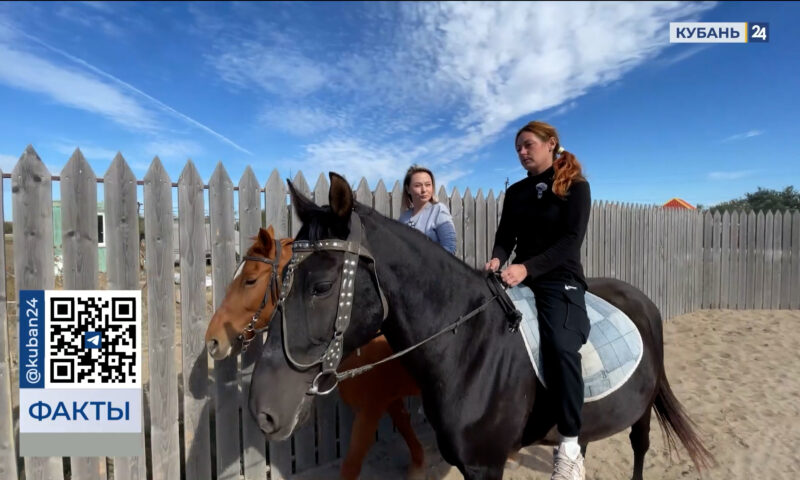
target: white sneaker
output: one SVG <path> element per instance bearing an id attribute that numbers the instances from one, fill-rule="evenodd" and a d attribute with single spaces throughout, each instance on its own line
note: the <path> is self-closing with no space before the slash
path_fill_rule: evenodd
<path id="1" fill-rule="evenodd" d="M 579 449 L 574 457 L 567 453 L 567 445 L 562 443 L 559 447 L 555 447 L 553 452 L 554 458 L 553 465 L 553 473 L 550 480 L 585 480 L 585 476 L 584 459 Z"/>

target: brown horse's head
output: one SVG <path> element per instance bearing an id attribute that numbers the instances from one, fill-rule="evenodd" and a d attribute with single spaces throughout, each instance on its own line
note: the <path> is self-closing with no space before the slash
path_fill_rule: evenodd
<path id="1" fill-rule="evenodd" d="M 259 231 L 229 286 L 226 295 L 221 304 L 212 317 L 206 332 L 205 339 L 209 354 L 217 361 L 240 352 L 244 344 L 257 334 L 253 331 L 267 326 L 275 308 L 279 293 L 281 273 L 292 257 L 292 238 L 279 239 L 280 252 L 276 282 L 273 281 L 273 264 L 276 258 L 276 247 L 273 227 L 269 226 L 265 231 L 262 227 Z M 250 320 L 256 320 L 253 325 Z"/>

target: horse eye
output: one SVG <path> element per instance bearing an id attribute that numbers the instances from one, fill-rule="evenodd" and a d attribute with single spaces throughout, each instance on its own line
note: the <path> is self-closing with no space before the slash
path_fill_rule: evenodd
<path id="1" fill-rule="evenodd" d="M 331 289 L 333 282 L 322 282 L 315 284 L 312 289 L 312 294 L 315 295 L 319 295 L 323 294 L 327 292 Z"/>
<path id="2" fill-rule="evenodd" d="M 246 280 L 245 284 L 248 286 L 254 285 L 257 281 L 257 277 L 256 279 L 250 279 Z"/>

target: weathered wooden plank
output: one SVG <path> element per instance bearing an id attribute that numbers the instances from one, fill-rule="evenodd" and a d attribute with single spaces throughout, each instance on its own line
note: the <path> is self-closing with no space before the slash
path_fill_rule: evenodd
<path id="1" fill-rule="evenodd" d="M 391 201 L 388 193 L 382 180 L 379 180 L 373 195 L 373 203 L 375 210 L 384 215 L 391 218 Z"/>
<path id="2" fill-rule="evenodd" d="M 765 215 L 764 230 L 764 252 L 763 257 L 764 261 L 763 298 L 762 308 L 766 309 L 770 309 L 772 289 L 773 243 L 773 232 L 774 216 L 771 210 Z"/>
<path id="3" fill-rule="evenodd" d="M 754 265 L 754 284 L 755 288 L 754 295 L 754 303 L 753 308 L 762 310 L 763 306 L 764 280 L 765 248 L 766 219 L 763 211 L 759 211 L 756 220 L 756 237 Z"/>
<path id="4" fill-rule="evenodd" d="M 450 208 L 457 236 L 457 242 L 456 255 L 459 259 L 464 260 L 464 250 L 465 246 L 464 239 L 464 217 L 463 202 L 460 194 L 457 188 L 453 188 L 450 199 Z"/>
<path id="5" fill-rule="evenodd" d="M 491 189 L 486 201 L 487 207 L 486 219 L 487 223 L 487 234 L 486 257 L 487 261 L 491 259 L 492 250 L 494 245 L 498 221 L 497 210 L 497 202 Z"/>
<path id="6" fill-rule="evenodd" d="M 209 211 L 211 239 L 213 304 L 215 310 L 219 308 L 225 295 L 227 286 L 234 274 L 236 266 L 235 255 L 233 192 L 233 184 L 221 161 L 216 167 L 209 181 Z M 215 381 L 215 434 L 217 479 L 239 479 L 240 466 L 239 433 L 237 428 L 231 428 L 239 425 L 238 390 L 238 359 L 234 357 L 216 361 L 214 365 Z"/>
<path id="7" fill-rule="evenodd" d="M 748 232 L 748 216 L 744 210 L 739 213 L 739 247 L 738 258 L 739 264 L 737 309 L 747 309 L 747 304 L 746 300 L 747 294 L 748 282 L 747 277 L 751 274 L 748 270 L 747 260 L 748 250 L 747 238 Z"/>
<path id="8" fill-rule="evenodd" d="M 710 282 L 710 308 L 719 308 L 720 277 L 721 259 L 721 232 L 722 228 L 721 215 L 719 211 L 714 212 L 712 226 L 712 256 L 711 260 L 712 264 L 712 268 Z"/>
<path id="9" fill-rule="evenodd" d="M 796 294 L 800 291 L 800 211 L 794 211 L 792 215 L 791 265 L 790 309 L 796 309 L 800 308 L 800 295 Z"/>
<path id="10" fill-rule="evenodd" d="M 324 174 L 320 174 L 314 188 L 313 195 L 313 199 L 317 205 L 325 205 L 329 203 L 329 191 L 330 187 L 327 179 Z"/>
<path id="11" fill-rule="evenodd" d="M 12 393 L 11 385 L 12 381 L 11 356 L 11 349 L 9 344 L 7 318 L 6 276 L 4 272 L 0 277 L 0 333 L 0 478 L 18 479 L 17 458 L 18 450 L 15 444 L 14 421 L 12 414 Z M 5 225 L 4 208 L 4 195 L 3 182 L 0 181 L 0 224 Z M 6 265 L 5 248 L 1 248 L 0 253 L 0 271 L 6 272 Z M 0 169 L 0 180 L 4 176 Z"/>
<path id="12" fill-rule="evenodd" d="M 693 286 L 691 290 L 690 307 L 690 311 L 695 311 L 700 309 L 700 302 L 699 298 L 702 294 L 702 225 L 703 217 L 702 212 L 694 211 L 690 213 L 690 222 L 692 226 L 690 241 L 691 247 L 691 262 L 690 266 Z"/>
<path id="13" fill-rule="evenodd" d="M 607 257 L 607 275 L 613 278 L 618 278 L 617 260 L 618 254 L 617 250 L 618 240 L 618 209 L 616 203 L 608 203 L 606 210 L 608 214 L 606 220 L 607 224 L 607 235 L 606 239 L 607 245 L 606 253 Z"/>
<path id="14" fill-rule="evenodd" d="M 12 172 L 13 229 L 15 250 L 14 266 L 17 294 L 20 290 L 35 289 L 54 289 L 53 250 L 53 224 L 51 175 L 32 146 L 28 145 Z M 25 457 L 25 479 L 30 480 L 50 480 L 63 478 L 63 466 L 62 459 L 58 457 Z"/>
<path id="15" fill-rule="evenodd" d="M 505 198 L 505 192 L 501 191 L 499 196 L 498 196 L 496 201 L 497 203 L 497 225 L 499 228 L 500 221 L 502 214 L 503 206 Z M 491 257 L 491 253 L 490 251 L 490 255 Z"/>
<path id="16" fill-rule="evenodd" d="M 277 170 L 273 170 L 267 182 L 264 187 L 265 191 L 265 216 L 264 225 L 273 227 L 276 237 L 281 238 L 289 236 L 288 214 L 287 205 L 287 192 L 286 185 L 281 179 Z"/>
<path id="17" fill-rule="evenodd" d="M 367 206 L 372 207 L 373 205 L 373 196 L 371 191 L 370 191 L 368 183 L 365 178 L 362 177 L 360 181 L 358 186 L 354 192 L 355 200 Z"/>
<path id="18" fill-rule="evenodd" d="M 94 171 L 77 148 L 61 173 L 63 270 L 64 290 L 93 290 L 97 288 L 98 259 L 97 183 Z M 90 480 L 106 478 L 106 459 L 93 457 L 70 457 L 70 464 L 73 478 Z"/>
<path id="19" fill-rule="evenodd" d="M 440 186 L 440 187 L 436 196 L 438 201 L 444 204 L 449 209 L 450 200 L 444 187 L 445 186 Z"/>
<path id="20" fill-rule="evenodd" d="M 475 264 L 476 268 L 483 268 L 487 260 L 486 256 L 487 234 L 487 224 L 486 219 L 487 213 L 486 204 L 486 200 L 481 189 L 479 189 L 475 201 Z"/>
<path id="21" fill-rule="evenodd" d="M 722 216 L 722 225 L 720 251 L 720 284 L 719 303 L 717 308 L 729 309 L 728 302 L 728 289 L 730 278 L 730 258 L 731 254 L 730 239 L 730 225 L 731 221 L 729 212 L 725 211 Z"/>
<path id="22" fill-rule="evenodd" d="M 296 191 L 307 197 L 311 198 L 311 191 L 301 171 L 298 172 L 292 182 Z M 293 205 L 291 206 L 290 229 L 290 236 L 294 238 L 302 225 L 302 223 L 299 218 Z"/>
<path id="23" fill-rule="evenodd" d="M 391 194 L 391 218 L 398 219 L 402 212 L 407 209 L 405 205 L 404 196 L 402 185 L 399 181 L 396 181 L 392 189 Z"/>
<path id="24" fill-rule="evenodd" d="M 702 307 L 704 309 L 711 308 L 712 302 L 713 266 L 712 262 L 713 254 L 712 242 L 713 234 L 713 218 L 711 213 L 707 211 L 704 216 L 703 237 L 703 284 Z"/>
<path id="25" fill-rule="evenodd" d="M 150 386 L 152 480 L 166 480 L 178 478 L 180 474 L 178 407 L 178 394 L 175 358 L 175 303 L 173 257 L 173 229 L 171 179 L 156 156 L 144 178 L 144 195 L 146 262 Z"/>
<path id="26" fill-rule="evenodd" d="M 780 211 L 776 211 L 773 218 L 772 253 L 772 269 L 771 290 L 770 309 L 778 309 L 780 306 L 781 280 L 782 248 L 782 236 L 783 216 Z"/>
<path id="27" fill-rule="evenodd" d="M 140 253 L 137 188 L 137 179 L 122 156 L 118 152 L 104 177 L 104 203 L 106 231 L 108 290 L 140 290 L 139 274 L 140 270 L 139 257 Z M 146 456 L 142 455 L 135 457 L 113 457 L 114 480 L 144 480 L 146 476 Z M 144 435 L 142 435 L 141 450 L 144 453 Z"/>
<path id="28" fill-rule="evenodd" d="M 604 215 L 603 202 L 596 202 L 593 208 L 593 215 L 595 218 L 595 244 L 593 245 L 594 267 L 594 275 L 598 277 L 605 277 L 605 257 L 604 246 L 605 238 Z"/>
<path id="29" fill-rule="evenodd" d="M 245 479 L 263 479 L 267 477 L 266 448 L 266 443 L 262 432 L 249 410 L 248 401 L 253 368 L 261 350 L 263 339 L 261 335 L 256 335 L 248 349 L 240 357 L 239 382 L 240 393 L 239 404 L 242 424 L 243 456 L 244 475 Z M 262 226 L 260 185 L 252 169 L 248 165 L 239 183 L 239 250 L 244 257 Z"/>
<path id="30" fill-rule="evenodd" d="M 206 244 L 205 227 L 204 183 L 193 163 L 188 161 L 178 179 L 178 222 L 180 277 L 181 343 L 183 366 L 183 410 L 185 469 L 187 478 L 211 478 L 211 460 L 208 367 L 204 336 L 208 321 L 206 317 L 205 252 Z"/>
<path id="31" fill-rule="evenodd" d="M 739 212 L 733 211 L 730 216 L 730 232 L 729 275 L 727 279 L 727 304 L 726 308 L 733 309 L 738 308 L 738 302 L 739 264 Z"/>
<path id="32" fill-rule="evenodd" d="M 463 217 L 464 239 L 464 262 L 473 267 L 473 269 L 476 265 L 475 246 L 475 229 L 476 225 L 475 218 L 475 203 L 474 198 L 469 188 L 467 188 L 464 194 L 463 203 Z"/>
<path id="33" fill-rule="evenodd" d="M 747 251 L 746 304 L 746 309 L 755 309 L 756 257 L 757 217 L 753 211 L 749 211 L 747 219 L 748 224 L 747 237 Z"/>
<path id="34" fill-rule="evenodd" d="M 797 292 L 791 292 L 791 233 L 792 228 L 791 221 L 791 211 L 787 210 L 783 212 L 782 235 L 782 249 L 781 272 L 780 304 L 779 308 L 784 309 L 790 308 L 792 294 Z"/>

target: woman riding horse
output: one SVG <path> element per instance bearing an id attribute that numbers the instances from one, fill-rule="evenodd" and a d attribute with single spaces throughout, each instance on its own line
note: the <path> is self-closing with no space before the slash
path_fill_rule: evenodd
<path id="1" fill-rule="evenodd" d="M 369 341 L 380 328 L 420 387 L 426 416 L 435 431 L 440 452 L 445 460 L 458 468 L 467 480 L 501 478 L 508 453 L 531 443 L 559 444 L 553 396 L 537 379 L 520 333 L 510 333 L 505 312 L 483 275 L 413 230 L 355 202 L 348 181 L 332 172 L 328 206 L 320 208 L 289 185 L 296 212 L 303 223 L 295 241 L 275 319 L 271 322 L 269 335 L 254 370 L 248 405 L 264 434 L 273 441 L 288 438 L 309 416 L 314 395 L 334 389 L 336 381 L 369 370 L 368 365 L 354 371 L 336 372 L 341 358 Z M 661 318 L 657 308 L 639 289 L 615 279 L 587 279 L 588 290 L 619 308 L 633 321 L 643 340 L 642 359 L 628 380 L 613 393 L 583 406 L 580 439 L 585 443 L 605 438 L 631 426 L 631 442 L 634 452 L 634 480 L 641 480 L 645 454 L 649 446 L 650 417 L 653 408 L 670 441 L 680 440 L 699 469 L 711 460 L 669 385 L 664 368 Z"/>

